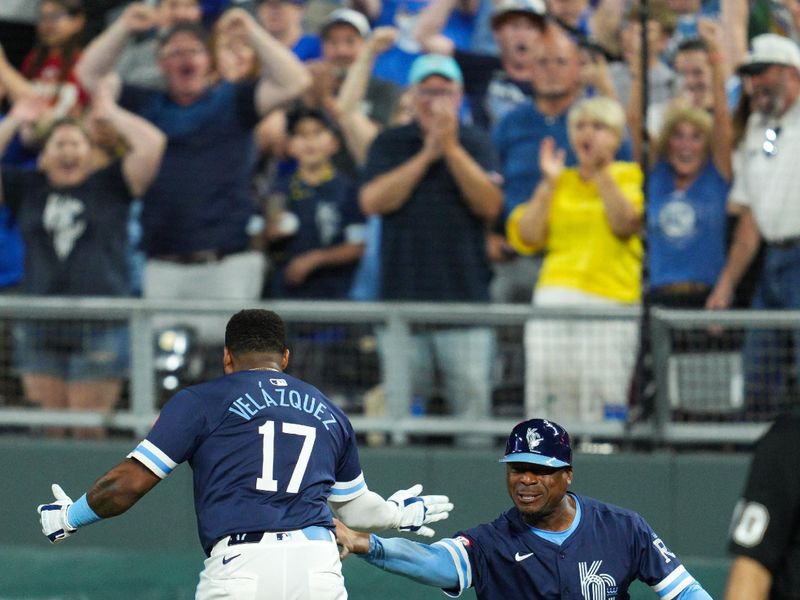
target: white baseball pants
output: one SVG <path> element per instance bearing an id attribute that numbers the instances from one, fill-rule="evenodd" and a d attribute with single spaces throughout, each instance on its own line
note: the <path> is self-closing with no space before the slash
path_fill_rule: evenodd
<path id="1" fill-rule="evenodd" d="M 195 596 L 197 600 L 346 600 L 347 596 L 335 537 L 331 531 L 321 527 L 309 527 L 305 529 L 278 533 L 264 533 L 259 542 L 236 543 L 235 536 L 225 537 L 215 544 L 202 572 Z"/>

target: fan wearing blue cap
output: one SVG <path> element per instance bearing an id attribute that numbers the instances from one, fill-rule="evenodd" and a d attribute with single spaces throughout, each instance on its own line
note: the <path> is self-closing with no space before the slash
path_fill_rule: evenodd
<path id="1" fill-rule="evenodd" d="M 459 85 L 463 84 L 463 76 L 460 68 L 455 60 L 451 57 L 438 54 L 429 54 L 421 56 L 414 61 L 411 67 L 409 75 L 409 84 L 414 85 L 424 81 L 429 77 L 436 75 Z"/>
<path id="2" fill-rule="evenodd" d="M 458 111 L 463 96 L 462 73 L 452 57 L 432 54 L 417 57 L 410 68 L 410 96 L 413 107 L 413 122 L 382 130 L 370 145 L 362 174 L 359 201 L 364 214 L 381 216 L 381 264 L 380 299 L 390 301 L 467 302 L 488 302 L 491 271 L 486 250 L 486 230 L 500 214 L 502 204 L 497 155 L 487 132 L 459 122 Z M 414 348 L 409 351 L 414 372 L 413 395 L 430 400 L 435 392 L 434 364 L 440 373 L 446 398 L 454 413 L 470 419 L 485 418 L 491 405 L 494 331 L 487 327 L 466 325 L 413 333 Z M 378 349 L 384 373 L 394 367 L 382 342 Z M 482 441 L 474 435 L 459 436 L 456 442 L 467 445 Z"/>
<path id="3" fill-rule="evenodd" d="M 628 588 L 636 578 L 650 586 L 661 600 L 711 600 L 710 596 L 690 574 L 643 518 L 638 513 L 567 491 L 573 476 L 570 436 L 564 428 L 552 421 L 535 418 L 517 424 L 509 436 L 501 462 L 506 464 L 508 492 L 515 506 L 491 522 L 462 531 L 429 545 L 398 538 L 386 539 L 364 533 L 357 533 L 337 522 L 337 541 L 346 550 L 387 571 L 400 574 L 419 582 L 442 588 L 446 595 L 456 597 L 472 586 L 479 600 L 506 600 L 523 597 L 527 600 L 623 600 L 629 598 Z"/>
<path id="4" fill-rule="evenodd" d="M 425 50 L 438 52 L 453 57 L 463 71 L 466 100 L 473 124 L 489 132 L 509 112 L 517 106 L 531 102 L 533 95 L 531 80 L 534 47 L 540 43 L 547 28 L 545 0 L 492 0 L 485 9 L 482 2 L 481 12 L 491 11 L 491 19 L 478 19 L 483 22 L 475 33 L 481 38 L 480 44 L 483 48 L 462 49 L 458 47 L 453 39 L 443 34 L 444 21 L 437 11 L 427 9 L 421 12 L 415 27 L 415 36 Z M 439 0 L 431 5 L 450 6 L 454 14 L 458 12 L 457 3 L 449 0 Z M 491 49 L 486 49 L 487 42 Z"/>

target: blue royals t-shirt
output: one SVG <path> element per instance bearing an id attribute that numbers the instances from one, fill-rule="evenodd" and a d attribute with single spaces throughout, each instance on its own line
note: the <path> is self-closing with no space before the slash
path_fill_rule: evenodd
<path id="1" fill-rule="evenodd" d="M 647 220 L 648 260 L 650 284 L 653 288 L 680 282 L 706 283 L 712 288 L 724 266 L 726 255 L 727 215 L 726 207 L 730 184 L 721 175 L 711 160 L 707 160 L 696 179 L 684 190 L 677 190 L 674 183 L 675 173 L 666 161 L 661 160 L 655 166 L 649 179 Z"/>
<path id="2" fill-rule="evenodd" d="M 233 533 L 294 530 L 312 526 L 321 526 L 333 529 L 332 515 L 327 503 L 329 496 L 341 503 L 355 498 L 368 491 L 362 472 L 353 429 L 345 414 L 316 388 L 285 373 L 269 370 L 248 370 L 233 373 L 180 391 L 166 404 L 149 434 L 128 456 L 139 461 L 160 478 L 164 478 L 180 463 L 188 460 L 193 472 L 195 505 L 200 540 L 207 555 L 217 540 Z"/>
<path id="3" fill-rule="evenodd" d="M 92 173 L 77 186 L 53 187 L 44 172 L 7 167 L 3 169 L 2 179 L 3 197 L 24 241 L 25 269 L 22 288 L 25 293 L 39 295 L 77 295 L 124 296 L 130 294 L 130 273 L 127 262 L 128 242 L 127 229 L 131 198 L 120 160 Z"/>
<path id="4" fill-rule="evenodd" d="M 274 193 L 284 196 L 285 209 L 296 216 L 299 222 L 297 230 L 293 235 L 281 241 L 272 257 L 275 262 L 275 272 L 271 279 L 271 296 L 276 298 L 335 299 L 347 299 L 357 263 L 325 266 L 314 271 L 300 285 L 289 285 L 285 280 L 285 270 L 291 260 L 312 250 L 327 249 L 346 243 L 363 243 L 365 236 L 365 218 L 358 205 L 357 188 L 350 179 L 333 171 L 328 179 L 312 186 L 304 182 L 297 172 L 291 176 L 283 178 L 276 183 Z"/>

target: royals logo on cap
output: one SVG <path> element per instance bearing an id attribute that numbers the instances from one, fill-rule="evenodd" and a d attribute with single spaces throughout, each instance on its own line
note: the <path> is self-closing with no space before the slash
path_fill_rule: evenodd
<path id="1" fill-rule="evenodd" d="M 553 421 L 541 419 L 530 419 L 516 425 L 509 436 L 504 457 L 499 462 L 523 462 L 559 468 L 571 466 L 571 447 L 569 435 L 565 429 Z"/>
<path id="2" fill-rule="evenodd" d="M 526 434 L 526 438 L 529 448 L 532 449 L 536 448 L 542 441 L 543 439 L 537 432 L 537 428 L 529 428 Z"/>

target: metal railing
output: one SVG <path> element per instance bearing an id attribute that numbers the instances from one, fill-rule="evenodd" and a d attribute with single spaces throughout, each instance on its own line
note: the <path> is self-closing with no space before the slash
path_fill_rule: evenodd
<path id="1" fill-rule="evenodd" d="M 655 410 L 652 420 L 655 438 L 675 443 L 705 441 L 712 443 L 750 443 L 762 435 L 768 425 L 770 413 L 759 415 L 758 422 L 750 422 L 746 404 L 750 401 L 746 396 L 745 387 L 744 364 L 748 359 L 742 356 L 747 332 L 759 329 L 787 333 L 800 330 L 800 311 L 762 311 L 748 310 L 714 311 L 653 308 L 650 314 L 653 359 L 656 388 Z M 691 338 L 692 333 L 713 340 L 724 340 L 725 336 L 732 334 L 742 339 L 732 346 L 722 341 L 717 349 L 705 349 L 699 353 L 688 353 L 688 361 L 697 361 L 701 358 L 717 357 L 717 366 L 723 373 L 716 373 L 717 395 L 728 398 L 728 406 L 717 405 L 716 415 L 706 413 L 707 418 L 719 417 L 724 420 L 739 416 L 738 422 L 708 423 L 674 423 L 675 393 L 676 384 L 673 367 L 681 349 L 676 348 L 683 338 Z M 775 347 L 761 349 L 771 353 L 774 361 L 794 362 L 793 353 L 800 353 L 800 348 Z M 699 366 L 701 376 L 714 378 L 715 373 L 709 373 L 707 362 Z M 733 358 L 736 366 L 732 369 L 723 364 L 726 358 Z M 792 395 L 786 402 L 797 402 Z"/>
<path id="2" fill-rule="evenodd" d="M 392 365 L 383 376 L 386 404 L 385 416 L 350 416 L 356 431 L 388 433 L 395 442 L 404 442 L 410 434 L 430 435 L 469 433 L 504 436 L 519 419 L 515 417 L 491 417 L 477 422 L 456 417 L 411 416 L 412 378 L 407 351 L 414 331 L 421 327 L 461 325 L 520 328 L 530 319 L 619 320 L 638 322 L 641 313 L 636 308 L 540 308 L 522 305 L 499 305 L 400 303 L 296 302 L 264 302 L 258 306 L 276 311 L 290 325 L 296 322 L 325 325 L 363 325 L 379 327 L 385 332 L 385 351 Z M 0 426 L 109 426 L 146 434 L 157 415 L 153 318 L 166 313 L 188 317 L 206 316 L 227 317 L 242 308 L 241 304 L 221 301 L 161 301 L 137 299 L 83 298 L 41 298 L 2 296 L 0 300 L 0 321 L 27 319 L 52 320 L 68 318 L 91 321 L 125 320 L 129 325 L 131 349 L 129 408 L 105 414 L 88 412 L 49 411 L 11 406 L 0 408 Z M 673 351 L 672 332 L 703 327 L 769 327 L 800 329 L 800 311 L 782 313 L 682 311 L 653 309 L 651 316 L 657 389 L 656 410 L 647 421 L 631 424 L 619 420 L 594 423 L 563 423 L 575 437 L 624 442 L 636 441 L 660 444 L 702 444 L 750 443 L 767 427 L 764 423 L 730 422 L 674 422 L 670 402 L 670 379 L 666 366 Z M 325 393 L 326 381 L 315 382 Z M 5 362 L 0 356 L 0 369 Z"/>

